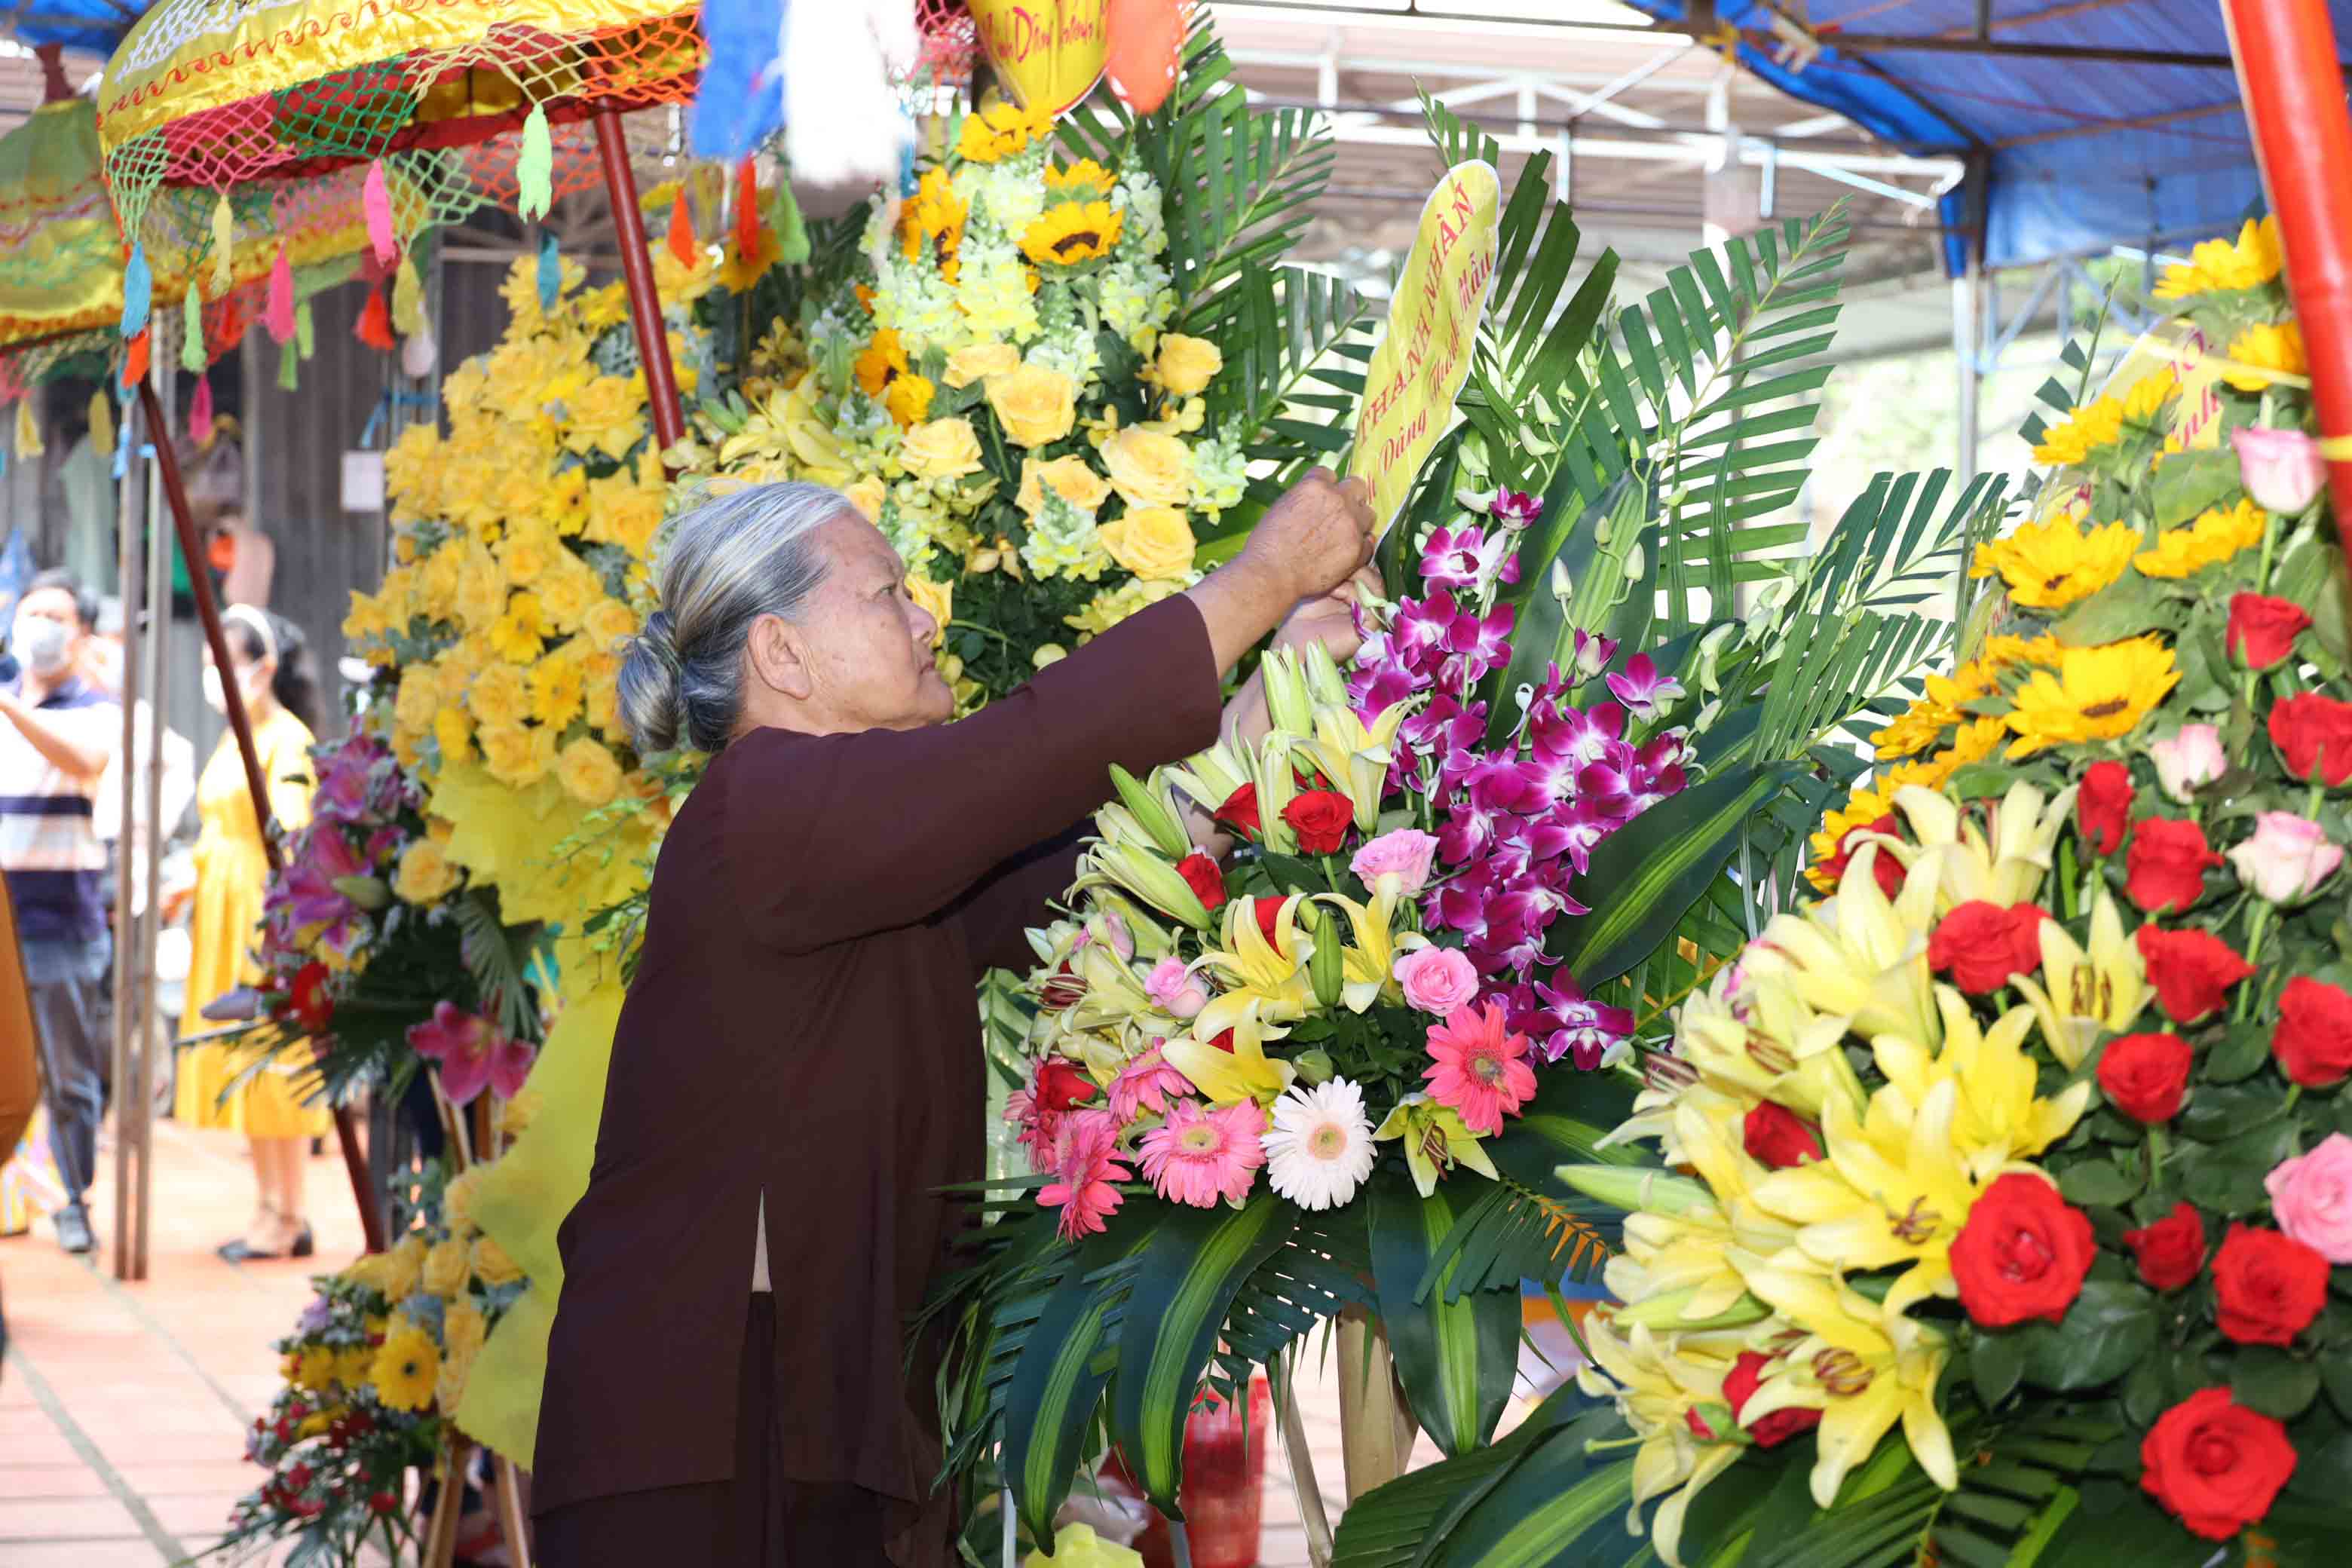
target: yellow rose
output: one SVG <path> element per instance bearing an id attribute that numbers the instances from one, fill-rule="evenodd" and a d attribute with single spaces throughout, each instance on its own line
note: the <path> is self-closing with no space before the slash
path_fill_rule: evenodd
<path id="1" fill-rule="evenodd" d="M 551 629 L 565 630 L 578 626 L 591 606 L 605 596 L 603 581 L 592 568 L 566 552 L 567 562 L 554 569 L 541 584 L 538 598 Z"/>
<path id="2" fill-rule="evenodd" d="M 428 837 L 415 839 L 403 850 L 392 885 L 395 896 L 410 905 L 425 906 L 436 901 L 457 886 L 458 875 L 440 847 Z"/>
<path id="3" fill-rule="evenodd" d="M 844 495 L 869 522 L 879 523 L 883 505 L 887 496 L 888 487 L 878 476 L 868 475 L 845 489 Z M 914 433 L 910 433 L 907 441 L 913 441 Z M 969 429 L 968 422 L 958 420 L 962 424 Z"/>
<path id="4" fill-rule="evenodd" d="M 499 619 L 505 609 L 507 591 L 506 576 L 486 550 L 475 548 L 460 564 L 454 606 L 457 617 L 469 631 L 485 629 Z"/>
<path id="5" fill-rule="evenodd" d="M 608 804 L 619 791 L 623 773 L 610 751 L 596 741 L 583 736 L 564 746 L 556 758 L 557 776 L 567 793 L 583 804 L 593 807 Z"/>
<path id="6" fill-rule="evenodd" d="M 453 1237 L 431 1246 L 421 1270 L 421 1281 L 425 1291 L 446 1300 L 463 1293 L 470 1278 L 469 1250 L 466 1243 Z"/>
<path id="7" fill-rule="evenodd" d="M 486 763 L 493 778 L 516 789 L 527 787 L 544 776 L 554 759 L 555 733 L 544 729 L 527 729 L 515 725 L 485 725 L 478 734 Z"/>
<path id="8" fill-rule="evenodd" d="M 465 700 L 479 668 L 462 657 L 465 646 L 461 643 L 440 655 L 431 667 L 437 693 L 444 707 Z"/>
<path id="9" fill-rule="evenodd" d="M 461 1402 L 472 1371 L 487 1335 L 487 1321 L 479 1309 L 467 1301 L 454 1303 L 445 1311 L 443 1324 L 443 1351 L 436 1382 L 436 1402 L 444 1415 L 454 1412 Z"/>
<path id="10" fill-rule="evenodd" d="M 463 708 L 452 705 L 442 708 L 436 716 L 433 732 L 445 763 L 467 761 L 470 752 L 471 722 Z"/>
<path id="11" fill-rule="evenodd" d="M 599 652 L 589 656 L 583 660 L 585 687 L 585 714 L 591 725 L 606 733 L 617 733 L 617 676 L 623 660 L 617 653 Z"/>
<path id="12" fill-rule="evenodd" d="M 982 465 L 980 446 L 970 421 L 958 416 L 920 425 L 908 431 L 900 445 L 899 457 L 909 473 L 922 479 L 956 479 L 979 471 Z"/>
<path id="13" fill-rule="evenodd" d="M 454 1233 L 470 1235 L 478 1229 L 472 1216 L 472 1206 L 483 1179 L 482 1167 L 469 1168 L 448 1182 L 443 1194 L 443 1218 Z M 481 1273 L 478 1263 L 476 1272 Z"/>
<path id="14" fill-rule="evenodd" d="M 582 620 L 582 629 L 591 647 L 602 650 L 614 648 L 635 634 L 641 625 L 635 611 L 621 601 L 606 596 L 591 606 Z"/>
<path id="15" fill-rule="evenodd" d="M 520 725 L 529 711 L 530 700 L 528 679 L 520 667 L 499 662 L 483 669 L 467 690 L 466 700 L 477 721 L 485 727 Z"/>
<path id="16" fill-rule="evenodd" d="M 1019 350 L 1008 343 L 992 342 L 971 345 L 958 351 L 949 357 L 942 377 L 949 388 L 959 389 L 1017 370 L 1021 363 Z"/>
<path id="17" fill-rule="evenodd" d="M 425 732 L 431 729 L 442 701 L 437 679 L 429 666 L 412 666 L 402 674 L 394 706 L 394 721 L 402 731 L 413 734 Z"/>
<path id="18" fill-rule="evenodd" d="M 1122 517 L 1100 527 L 1098 536 L 1115 562 L 1141 579 L 1174 579 L 1190 572 L 1196 544 L 1183 511 L 1170 506 L 1131 507 Z"/>
<path id="19" fill-rule="evenodd" d="M 930 645 L 936 648 L 943 639 L 945 630 L 952 616 L 953 584 L 936 584 L 920 573 L 910 573 L 906 579 L 907 589 L 917 605 L 932 616 L 936 624 Z"/>
<path id="20" fill-rule="evenodd" d="M 1185 397 L 1202 392 L 1223 368 L 1222 353 L 1213 342 L 1177 333 L 1167 333 L 1160 338 L 1155 372 L 1161 389 L 1171 396 Z"/>
<path id="21" fill-rule="evenodd" d="M 397 1303 L 414 1291 L 425 1259 L 428 1244 L 421 1234 L 411 1232 L 388 1253 L 382 1256 L 383 1266 L 371 1281 L 388 1301 Z"/>
<path id="22" fill-rule="evenodd" d="M 646 432 L 643 419 L 644 395 L 629 378 L 600 375 L 565 400 L 566 423 L 565 444 L 573 452 L 584 454 L 598 447 L 614 457 L 625 457 Z"/>
<path id="23" fill-rule="evenodd" d="M 1112 486 L 1131 507 L 1158 506 L 1179 507 L 1188 500 L 1191 488 L 1191 452 L 1179 438 L 1136 426 L 1119 429 L 1100 446 L 1100 457 Z"/>
<path id="24" fill-rule="evenodd" d="M 1069 376 L 1048 366 L 1025 363 L 987 380 L 986 398 L 1007 436 L 1021 446 L 1036 447 L 1066 437 L 1075 425 L 1075 388 Z"/>
<path id="25" fill-rule="evenodd" d="M 523 1279 L 523 1271 L 496 1241 L 485 1234 L 475 1240 L 472 1250 L 472 1264 L 475 1274 L 486 1284 L 495 1287 Z"/>
<path id="26" fill-rule="evenodd" d="M 541 660 L 530 669 L 530 717 L 538 722 L 561 732 L 581 708 L 584 698 L 584 677 L 577 657 L 568 657 L 568 649 Z"/>
<path id="27" fill-rule="evenodd" d="M 1110 495 L 1110 487 L 1081 456 L 1072 454 L 1043 462 L 1025 457 L 1015 504 L 1033 520 L 1042 506 L 1044 487 L 1050 485 L 1055 493 L 1076 508 L 1092 512 Z"/>
<path id="28" fill-rule="evenodd" d="M 884 405 L 894 420 L 903 427 L 916 426 L 926 418 L 936 390 L 932 383 L 923 376 L 909 374 L 895 376 L 883 397 Z"/>
<path id="29" fill-rule="evenodd" d="M 661 491 L 646 488 L 626 470 L 591 481 L 585 537 L 593 542 L 618 545 L 634 554 L 642 556 L 660 527 L 662 517 Z"/>

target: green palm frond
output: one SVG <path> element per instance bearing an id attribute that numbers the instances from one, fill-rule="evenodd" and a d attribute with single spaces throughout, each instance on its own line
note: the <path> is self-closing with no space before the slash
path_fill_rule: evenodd
<path id="1" fill-rule="evenodd" d="M 535 1041 L 541 1036 L 540 1012 L 529 973 L 541 929 L 536 923 L 509 927 L 501 921 L 496 891 L 478 885 L 470 887 L 449 906 L 457 931 L 460 955 L 477 991 L 477 1011 L 509 1038 Z"/>

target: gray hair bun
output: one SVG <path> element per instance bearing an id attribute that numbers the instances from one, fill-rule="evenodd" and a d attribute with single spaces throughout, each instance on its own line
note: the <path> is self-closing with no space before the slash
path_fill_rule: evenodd
<path id="1" fill-rule="evenodd" d="M 618 713 L 641 755 L 676 750 L 684 717 L 682 681 L 684 673 L 673 637 L 672 619 L 667 611 L 656 611 L 628 645 L 616 681 Z"/>

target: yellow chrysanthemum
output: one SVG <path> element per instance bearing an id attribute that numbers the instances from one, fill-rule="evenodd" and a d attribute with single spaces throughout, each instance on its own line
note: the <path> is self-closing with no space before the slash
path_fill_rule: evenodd
<path id="1" fill-rule="evenodd" d="M 2208 291 L 2260 288 L 2278 277 L 2283 264 L 2274 216 L 2266 216 L 2257 222 L 2249 220 L 2242 227 L 2236 242 L 2217 238 L 2197 244 L 2188 263 L 2170 265 L 2154 292 L 2157 300 L 2179 300 Z"/>
<path id="2" fill-rule="evenodd" d="M 2072 413 L 2067 419 L 2045 430 L 2042 441 L 2034 448 L 2033 457 L 2037 462 L 2063 466 L 2083 463 L 2090 452 L 2117 442 L 2123 432 L 2124 406 L 2115 398 L 2103 396 Z"/>
<path id="3" fill-rule="evenodd" d="M 858 385 L 868 396 L 879 400 L 894 379 L 908 371 L 909 363 L 898 334 L 894 329 L 884 328 L 876 332 L 867 348 L 857 356 L 854 368 Z"/>
<path id="4" fill-rule="evenodd" d="M 1072 265 L 1102 257 L 1116 244 L 1122 231 L 1123 215 L 1103 201 L 1063 203 L 1050 208 L 1024 232 L 1021 243 L 1024 253 L 1038 265 Z"/>
<path id="5" fill-rule="evenodd" d="M 2259 323 L 2249 327 L 2231 341 L 2225 356 L 2232 367 L 2221 370 L 2223 379 L 2240 392 L 2261 394 L 2275 382 L 2278 374 L 2305 376 L 2310 367 L 2299 323 L 2290 321 L 2277 324 Z"/>
<path id="6" fill-rule="evenodd" d="M 482 668 L 465 691 L 465 700 L 476 720 L 483 725 L 518 725 L 529 715 L 530 701 L 528 675 L 520 666 L 500 663 Z"/>
<path id="7" fill-rule="evenodd" d="M 898 375 L 892 379 L 883 399 L 885 408 L 901 427 L 909 427 L 921 423 L 927 418 L 936 390 L 933 384 L 923 376 L 909 374 Z"/>
<path id="8" fill-rule="evenodd" d="M 1937 753 L 1930 763 L 1945 767 L 1949 772 L 1990 757 L 2007 735 L 2007 721 L 2000 717 L 1985 717 L 1966 721 L 1957 730 L 1952 746 Z"/>
<path id="9" fill-rule="evenodd" d="M 2135 554 L 2133 563 L 2144 575 L 2171 579 L 2183 578 L 2261 543 L 2268 516 L 2249 499 L 2242 498 L 2233 507 L 2210 509 L 2188 525 L 2163 532 L 2153 548 Z"/>
<path id="10" fill-rule="evenodd" d="M 547 628 L 537 595 L 519 592 L 509 601 L 505 612 L 489 628 L 489 644 L 500 658 L 518 663 L 528 663 L 538 658 L 544 648 Z"/>
<path id="11" fill-rule="evenodd" d="M 2127 421 L 2147 424 L 2178 394 L 2180 384 L 2177 372 L 2168 365 L 2142 377 L 2123 393 L 2120 403 L 2123 416 Z"/>
<path id="12" fill-rule="evenodd" d="M 539 723 L 561 730 L 580 711 L 584 699 L 584 674 L 576 658 L 559 656 L 541 660 L 529 670 L 530 716 Z"/>
<path id="13" fill-rule="evenodd" d="M 1024 151 L 1034 140 L 1049 132 L 1054 122 L 1050 114 L 1033 114 L 1010 102 L 998 102 L 965 117 L 958 139 L 957 153 L 966 161 L 990 164 Z"/>
<path id="14" fill-rule="evenodd" d="M 2054 663 L 2063 647 L 2049 633 L 2032 638 L 2011 634 L 1996 634 L 1988 637 L 1977 663 L 1990 670 L 1999 670 L 2019 663 Z"/>
<path id="15" fill-rule="evenodd" d="M 2180 678 L 2171 648 L 2152 635 L 2095 647 L 2066 649 L 2056 670 L 2037 669 L 2015 696 L 2016 706 L 2006 721 L 2017 737 L 2006 754 L 2011 761 L 2024 757 L 2054 743 L 2078 744 L 2125 736 L 2177 685 Z"/>
<path id="16" fill-rule="evenodd" d="M 2086 531 L 2071 517 L 2060 516 L 2040 523 L 2028 523 L 2008 537 L 1979 546 L 1969 571 L 1974 578 L 2000 573 L 2017 605 L 2045 609 L 2066 606 L 2088 596 L 2121 577 L 2140 542 L 2140 533 L 2126 523 L 2109 523 Z"/>
<path id="17" fill-rule="evenodd" d="M 296 1386 L 309 1391 L 323 1391 L 333 1382 L 337 1353 L 331 1347 L 312 1344 L 289 1359 L 291 1366 L 287 1379 Z"/>
<path id="18" fill-rule="evenodd" d="M 420 1412 L 433 1405 L 440 1366 L 439 1352 L 432 1336 L 401 1316 L 373 1360 L 370 1378 L 378 1401 L 390 1409 Z"/>
<path id="19" fill-rule="evenodd" d="M 1049 202 L 1061 199 L 1108 200 L 1115 182 L 1115 176 L 1095 160 L 1084 159 L 1066 168 L 1047 167 L 1043 175 Z"/>
<path id="20" fill-rule="evenodd" d="M 615 797 L 622 782 L 622 770 L 609 750 L 593 739 L 583 737 L 569 743 L 556 755 L 555 765 L 558 778 L 567 793 L 583 805 L 593 807 L 606 805 Z"/>

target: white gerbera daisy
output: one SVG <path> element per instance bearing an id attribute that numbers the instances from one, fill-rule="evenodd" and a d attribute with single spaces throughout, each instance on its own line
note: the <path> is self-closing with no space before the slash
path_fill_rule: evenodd
<path id="1" fill-rule="evenodd" d="M 1266 1154 L 1268 1183 L 1276 1193 L 1307 1210 L 1322 1210 L 1349 1203 L 1373 1166 L 1375 1151 L 1360 1087 L 1344 1079 L 1335 1079 L 1314 1088 L 1297 1086 L 1281 1095 L 1272 1109 L 1272 1128 L 1260 1137 Z"/>

